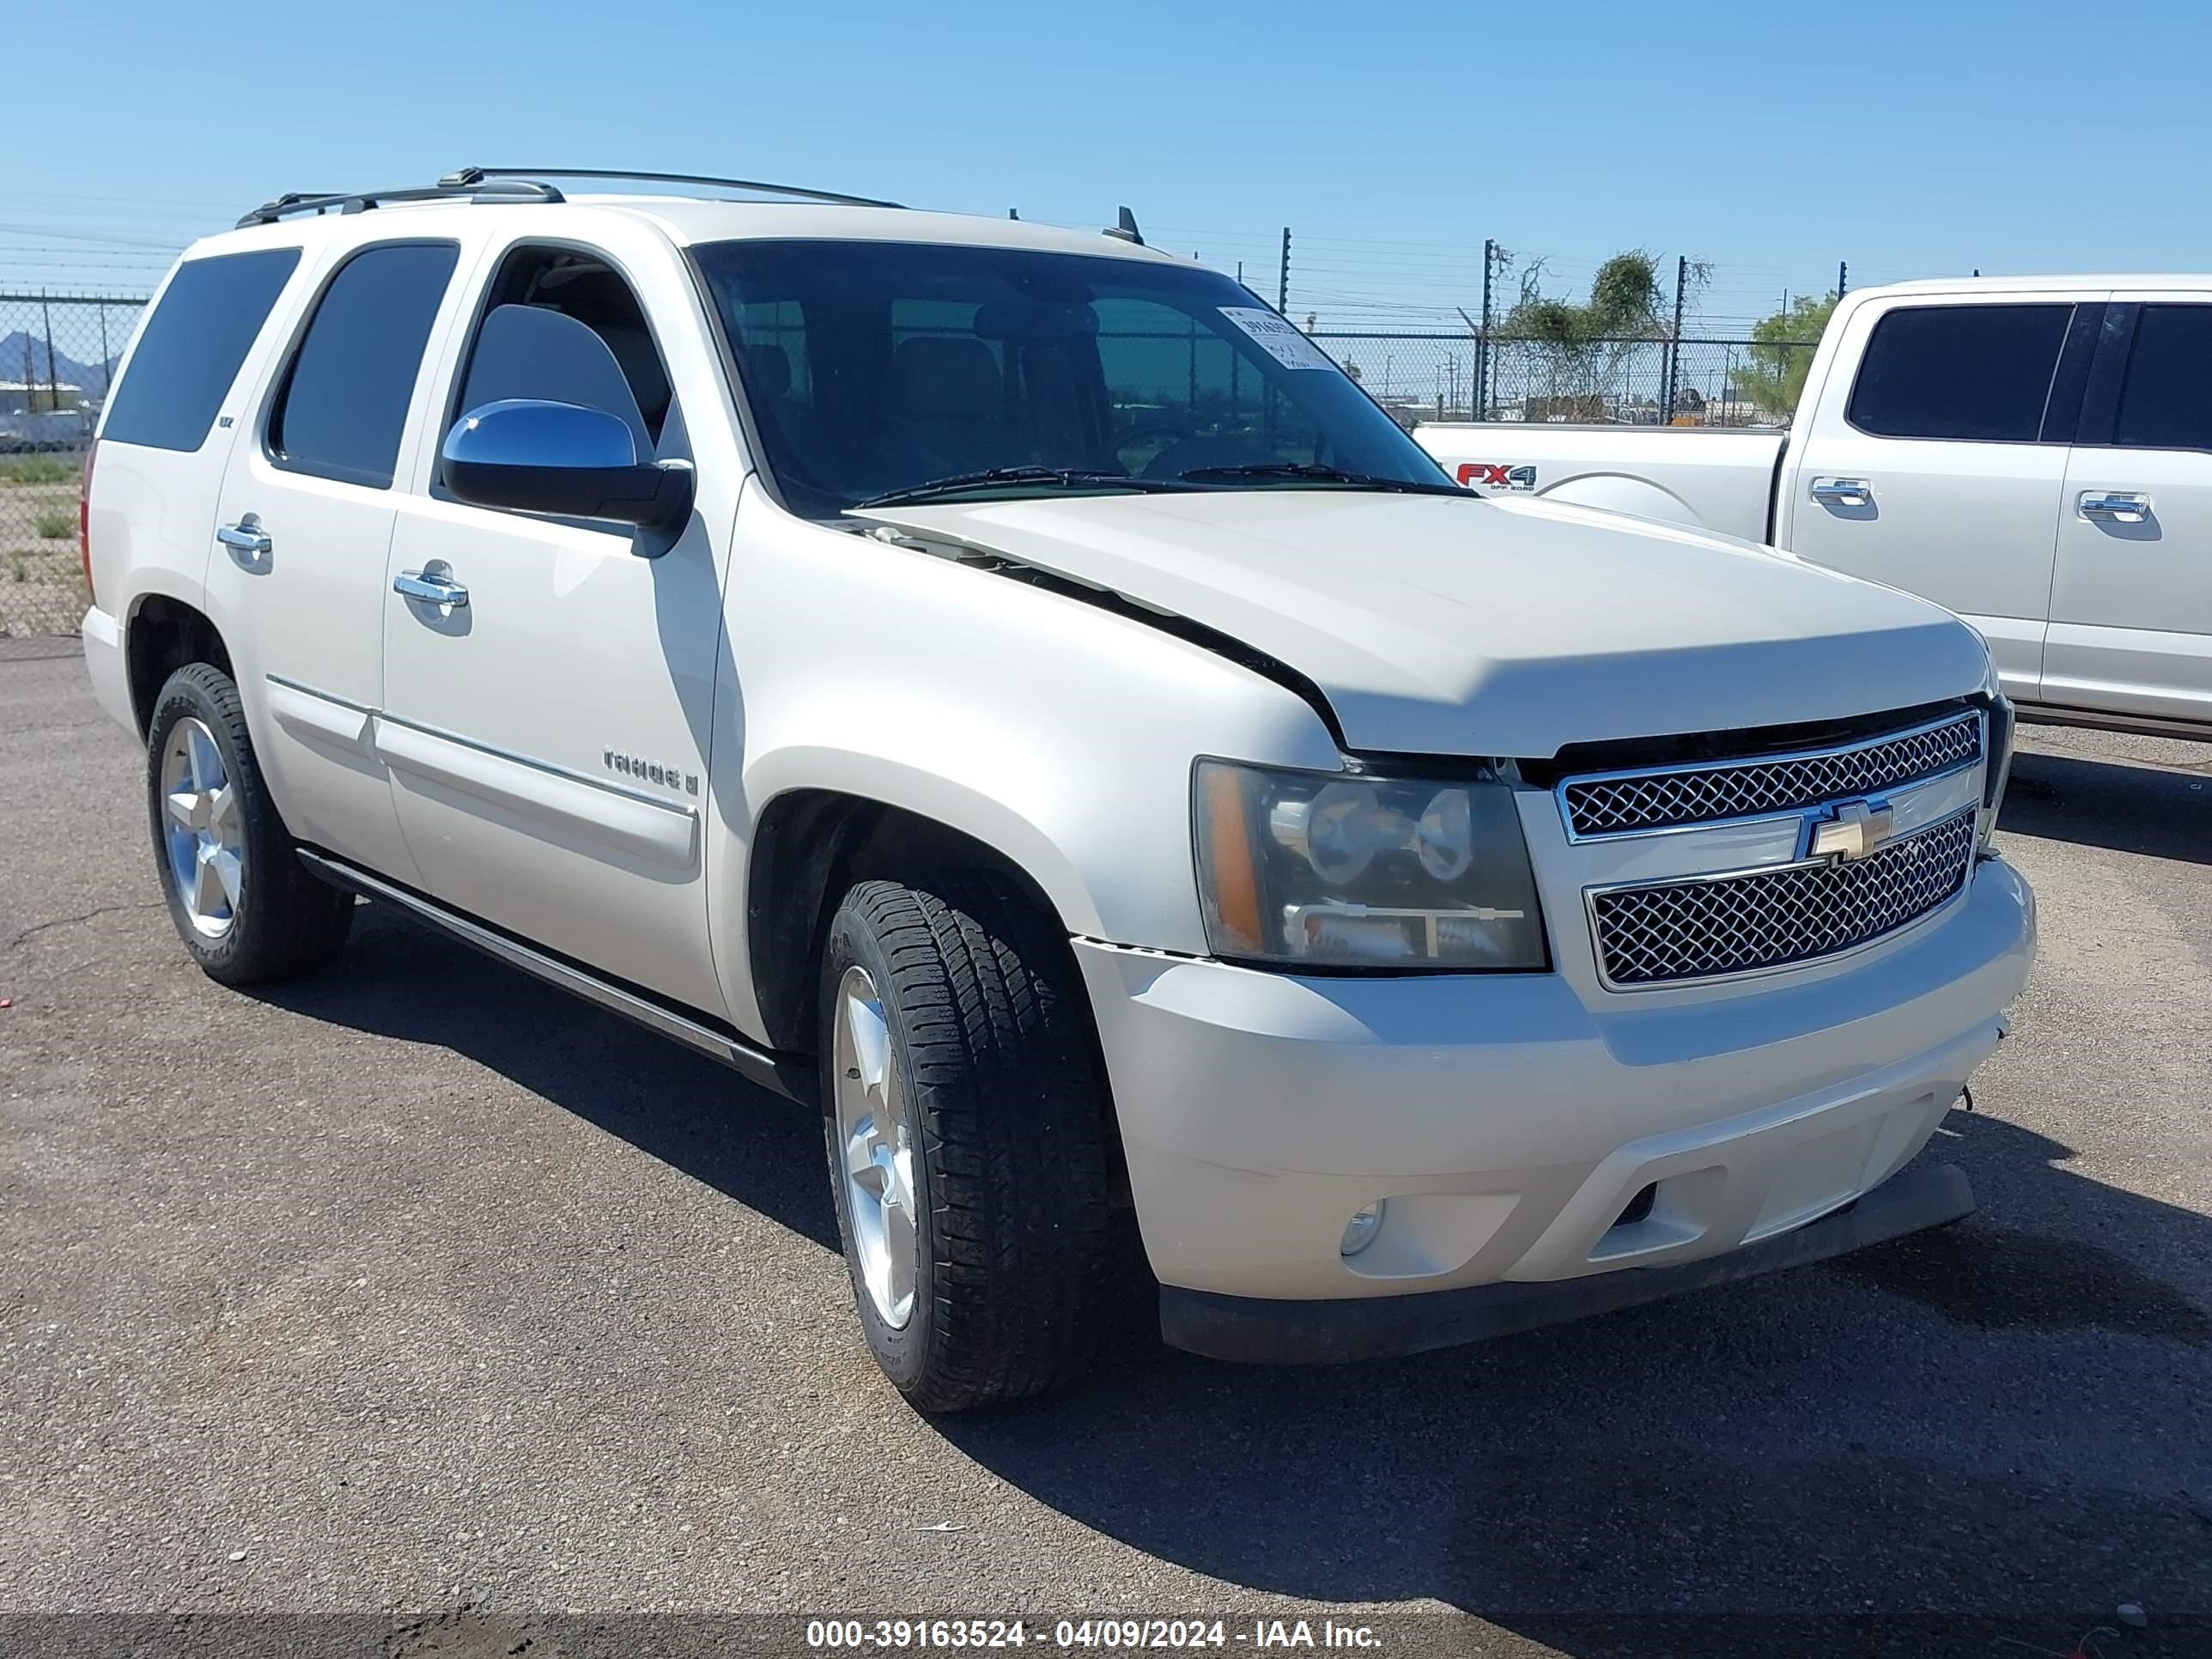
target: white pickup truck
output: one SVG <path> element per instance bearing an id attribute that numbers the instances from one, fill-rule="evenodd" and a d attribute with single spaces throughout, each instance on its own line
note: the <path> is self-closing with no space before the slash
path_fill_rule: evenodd
<path id="1" fill-rule="evenodd" d="M 1773 545 L 1815 563 L 1921 593 L 1960 614 L 1981 631 L 2022 719 L 2212 738 L 2212 276 L 1941 280 L 1863 290 L 1838 307 L 1813 363 L 1789 433 L 1502 423 L 1424 423 L 1413 435 L 1458 480 L 1484 495 L 1522 493 L 1689 525 Z"/>

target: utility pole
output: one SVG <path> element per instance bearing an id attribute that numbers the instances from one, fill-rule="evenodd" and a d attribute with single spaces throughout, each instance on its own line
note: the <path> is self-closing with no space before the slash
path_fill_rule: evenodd
<path id="1" fill-rule="evenodd" d="M 1848 262 L 1839 261 L 1837 295 L 1839 301 L 1847 291 Z"/>
<path id="2" fill-rule="evenodd" d="M 103 404 L 108 392 L 112 391 L 112 356 L 109 344 L 106 303 L 102 302 L 96 308 L 100 329 L 101 346 L 102 393 Z"/>
<path id="3" fill-rule="evenodd" d="M 1478 332 L 1476 356 L 1475 391 L 1472 400 L 1474 405 L 1474 418 L 1479 421 L 1484 418 L 1487 410 L 1490 369 L 1488 346 L 1492 318 L 1492 274 L 1494 267 L 1496 246 L 1494 239 L 1485 239 L 1485 265 L 1482 289 L 1481 326 Z"/>
<path id="4" fill-rule="evenodd" d="M 1680 359 L 1686 276 L 1686 255 L 1679 255 L 1673 325 L 1663 378 L 1663 395 L 1658 423 L 1664 427 L 1671 422 L 1679 393 Z"/>
<path id="5" fill-rule="evenodd" d="M 1286 226 L 1282 229 L 1279 288 L 1278 310 L 1287 315 L 1291 236 L 1291 228 Z"/>

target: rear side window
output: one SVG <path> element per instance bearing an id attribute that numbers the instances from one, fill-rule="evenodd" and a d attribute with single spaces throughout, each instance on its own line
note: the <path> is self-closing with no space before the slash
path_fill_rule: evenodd
<path id="1" fill-rule="evenodd" d="M 2171 449 L 2212 449 L 2212 305 L 2144 305 L 2141 310 L 2118 408 L 2114 442 L 2119 446 Z"/>
<path id="2" fill-rule="evenodd" d="M 1928 307 L 1896 309 L 1880 319 L 1867 348 L 1847 411 L 1851 424 L 1871 434 L 1892 437 L 2014 442 L 2037 442 L 2072 307 L 2066 304 Z"/>
<path id="3" fill-rule="evenodd" d="M 299 249 L 282 248 L 199 258 L 181 264 L 146 324 L 126 373 L 111 396 L 102 440 L 186 452 L 200 447 L 251 346 L 299 260 Z"/>
<path id="4" fill-rule="evenodd" d="M 271 459 L 287 470 L 381 489 L 391 485 L 404 423 L 430 329 L 459 259 L 455 243 L 385 245 L 363 250 L 349 259 L 326 287 L 289 368 L 269 422 L 267 441 Z"/>

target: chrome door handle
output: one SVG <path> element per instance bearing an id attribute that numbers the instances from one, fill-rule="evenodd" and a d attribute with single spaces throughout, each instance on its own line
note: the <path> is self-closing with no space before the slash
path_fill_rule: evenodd
<path id="1" fill-rule="evenodd" d="M 1809 491 L 1813 500 L 1824 505 L 1859 507 L 1873 505 L 1873 494 L 1870 485 L 1863 479 L 1835 477 L 1814 479 Z"/>
<path id="2" fill-rule="evenodd" d="M 392 589 L 396 592 L 410 599 L 454 608 L 466 607 L 469 603 L 468 591 L 465 586 L 437 575 L 426 576 L 424 571 L 405 571 L 393 580 Z"/>
<path id="3" fill-rule="evenodd" d="M 2101 493 L 2091 491 L 2082 493 L 2078 501 L 2078 510 L 2084 518 L 2108 519 L 2119 523 L 2138 524 L 2147 522 L 2151 515 L 2152 503 L 2148 496 L 2136 493 Z"/>
<path id="4" fill-rule="evenodd" d="M 271 538 L 261 526 L 257 514 L 247 513 L 237 523 L 219 526 L 215 532 L 217 541 L 235 555 L 253 561 L 267 556 L 274 550 Z"/>

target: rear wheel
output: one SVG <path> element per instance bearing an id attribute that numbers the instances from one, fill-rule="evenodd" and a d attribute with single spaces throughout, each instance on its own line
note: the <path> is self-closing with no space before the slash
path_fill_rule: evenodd
<path id="1" fill-rule="evenodd" d="M 148 799 L 155 849 L 170 914 L 186 949 L 210 977 L 234 985 L 291 976 L 322 966 L 341 947 L 350 923 L 354 900 L 313 879 L 301 864 L 258 766 L 234 684 L 219 669 L 203 662 L 181 668 L 170 677 L 157 697 L 149 732 Z"/>
<path id="2" fill-rule="evenodd" d="M 821 981 L 825 1132 L 840 1228 L 865 1339 L 887 1377 L 921 1410 L 947 1413 L 1036 1395 L 1082 1370 L 1097 1340 L 1109 1273 L 1103 1084 L 1066 943 L 1034 908 L 983 878 L 961 877 L 909 885 L 865 881 L 848 892 L 830 927 Z"/>

